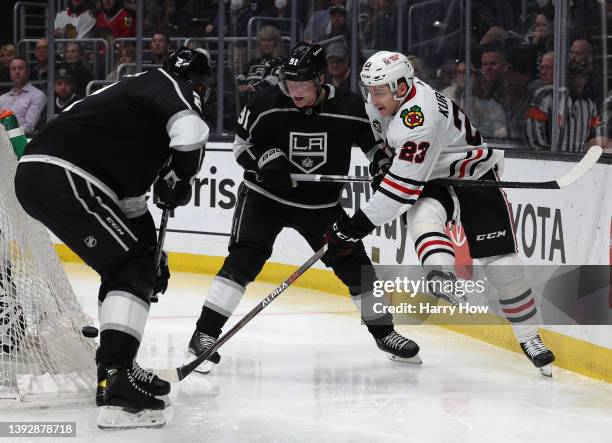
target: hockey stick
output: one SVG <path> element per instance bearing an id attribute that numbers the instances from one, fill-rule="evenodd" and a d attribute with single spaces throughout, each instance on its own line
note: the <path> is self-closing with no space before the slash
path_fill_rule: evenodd
<path id="1" fill-rule="evenodd" d="M 163 253 L 163 244 L 164 244 L 170 209 L 164 209 L 162 213 L 162 217 L 160 223 L 158 239 L 155 253 L 154 262 L 155 267 L 156 275 L 158 274 L 161 262 L 161 258 Z M 158 294 L 152 294 L 150 298 L 151 303 L 157 303 L 159 300 Z"/>
<path id="2" fill-rule="evenodd" d="M 172 383 L 181 381 L 203 362 L 206 360 L 268 305 L 273 301 L 286 289 L 325 254 L 327 250 L 327 244 L 326 244 L 312 256 L 284 281 L 278 286 L 264 299 L 260 302 L 225 334 L 208 350 L 191 361 L 180 367 L 160 370 L 153 370 L 160 378 Z"/>
<path id="3" fill-rule="evenodd" d="M 556 180 L 540 182 L 500 181 L 482 180 L 466 180 L 446 178 L 432 180 L 431 183 L 434 183 L 453 186 L 472 187 L 518 188 L 545 189 L 562 189 L 572 184 L 583 176 L 596 164 L 603 152 L 601 146 L 593 146 L 587 152 L 581 160 L 569 171 L 564 175 Z M 291 178 L 296 181 L 305 182 L 370 182 L 371 178 L 366 176 L 319 175 L 313 174 L 291 174 Z"/>

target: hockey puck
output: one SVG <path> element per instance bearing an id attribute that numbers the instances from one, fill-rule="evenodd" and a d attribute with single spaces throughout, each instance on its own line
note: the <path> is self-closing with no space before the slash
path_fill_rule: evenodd
<path id="1" fill-rule="evenodd" d="M 91 338 L 95 338 L 97 337 L 99 332 L 97 328 L 93 326 L 84 326 L 82 329 L 82 334 L 86 337 Z"/>

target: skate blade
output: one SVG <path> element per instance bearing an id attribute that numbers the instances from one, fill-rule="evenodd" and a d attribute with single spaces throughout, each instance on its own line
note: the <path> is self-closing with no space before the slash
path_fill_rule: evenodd
<path id="1" fill-rule="evenodd" d="M 200 374 L 208 374 L 212 369 L 214 365 L 215 364 L 207 360 L 198 366 L 194 371 Z"/>
<path id="2" fill-rule="evenodd" d="M 390 354 L 386 357 L 391 360 L 404 363 L 417 364 L 422 364 L 422 360 L 418 354 L 412 357 L 406 358 L 399 357 L 392 354 Z"/>
<path id="3" fill-rule="evenodd" d="M 553 377 L 552 366 L 551 364 L 539 368 L 542 375 L 546 377 L 551 378 Z"/>
<path id="4" fill-rule="evenodd" d="M 122 407 L 114 406 L 102 406 L 100 410 L 97 421 L 98 428 L 106 430 L 113 429 L 159 428 L 164 427 L 166 421 L 161 410 L 152 410 L 146 409 L 137 413 L 132 413 L 125 411 Z"/>
<path id="5" fill-rule="evenodd" d="M 205 375 L 206 374 L 207 374 L 211 371 L 215 364 L 209 360 L 206 360 L 193 370 L 197 373 Z M 186 364 L 192 361 L 196 358 L 196 355 L 187 350 L 186 355 L 187 360 L 185 364 Z"/>

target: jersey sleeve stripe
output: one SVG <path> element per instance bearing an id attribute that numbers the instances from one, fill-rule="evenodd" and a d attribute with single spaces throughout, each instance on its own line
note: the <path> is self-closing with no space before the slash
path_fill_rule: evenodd
<path id="1" fill-rule="evenodd" d="M 426 184 L 426 182 L 424 181 L 419 181 L 401 177 L 395 174 L 390 171 L 388 171 L 386 175 L 387 178 L 387 176 L 393 178 L 397 183 L 397 181 L 406 183 L 411 185 L 418 186 L 422 186 Z"/>
<path id="2" fill-rule="evenodd" d="M 384 195 L 391 199 L 403 204 L 408 204 L 412 205 L 417 200 L 415 199 L 405 199 L 394 194 L 386 190 L 382 187 L 382 186 L 378 188 L 377 192 L 381 192 Z"/>
<path id="3" fill-rule="evenodd" d="M 459 175 L 461 178 L 465 177 L 465 172 L 468 165 L 473 162 L 481 158 L 483 154 L 483 149 L 477 149 L 474 157 L 467 160 L 463 162 L 460 168 Z"/>
<path id="4" fill-rule="evenodd" d="M 476 168 L 477 168 L 479 164 L 484 163 L 485 163 L 492 157 L 493 153 L 492 149 L 487 148 L 486 151 L 487 151 L 487 155 L 479 160 L 474 162 L 471 166 L 469 171 L 470 175 L 471 176 L 475 175 Z"/>
<path id="5" fill-rule="evenodd" d="M 450 172 L 449 177 L 453 177 L 456 176 L 456 170 L 457 164 L 463 160 L 465 160 L 471 158 L 472 152 L 473 151 L 471 151 L 467 153 L 465 158 L 463 159 L 459 159 L 452 162 L 450 166 Z"/>
<path id="6" fill-rule="evenodd" d="M 386 177 L 381 181 L 391 187 L 409 195 L 420 195 L 421 193 L 421 189 L 411 189 L 394 182 L 389 179 L 389 178 Z"/>

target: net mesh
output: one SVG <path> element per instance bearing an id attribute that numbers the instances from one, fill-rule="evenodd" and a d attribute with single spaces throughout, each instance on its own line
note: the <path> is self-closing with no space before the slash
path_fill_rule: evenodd
<path id="1" fill-rule="evenodd" d="M 81 328 L 92 323 L 79 304 L 55 252 L 46 228 L 25 213 L 16 199 L 13 183 L 16 169 L 16 159 L 4 128 L 0 125 L 0 350 L 0 407 L 10 401 L 39 402 L 88 397 L 92 398 L 96 382 L 94 361 L 95 341 L 82 335 Z"/>

